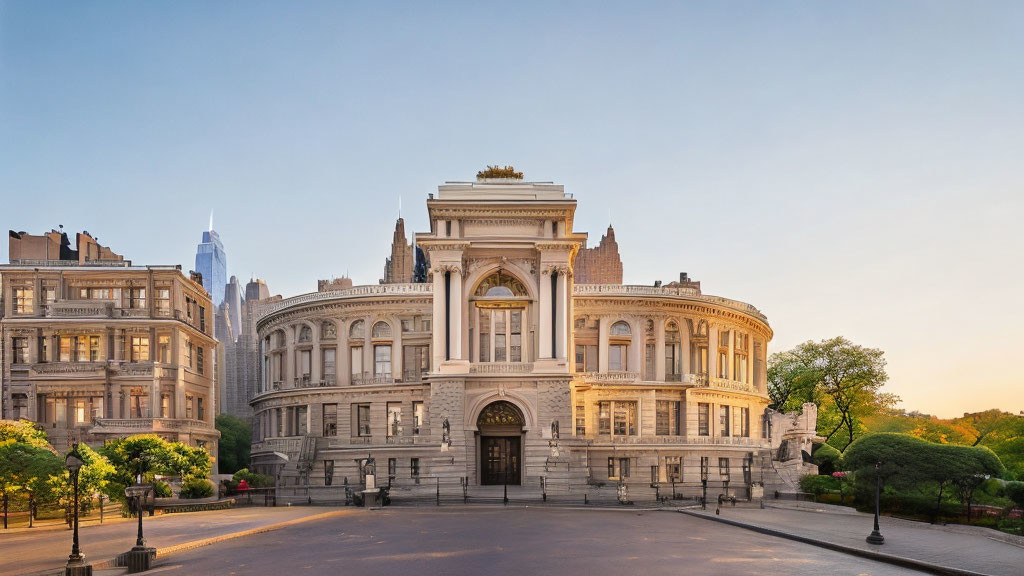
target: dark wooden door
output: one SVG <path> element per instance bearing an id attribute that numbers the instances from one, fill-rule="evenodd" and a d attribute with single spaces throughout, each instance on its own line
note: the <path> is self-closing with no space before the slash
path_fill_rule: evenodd
<path id="1" fill-rule="evenodd" d="M 481 438 L 481 483 L 485 485 L 520 484 L 520 437 L 494 437 L 488 436 Z"/>

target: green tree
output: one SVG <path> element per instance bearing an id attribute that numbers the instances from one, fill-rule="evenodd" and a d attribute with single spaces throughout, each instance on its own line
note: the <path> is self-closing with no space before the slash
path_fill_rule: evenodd
<path id="1" fill-rule="evenodd" d="M 252 430 L 250 422 L 229 414 L 219 414 L 216 419 L 216 429 L 222 433 L 218 446 L 218 468 L 221 473 L 232 473 L 249 466 Z"/>
<path id="2" fill-rule="evenodd" d="M 841 336 L 819 342 L 806 342 L 789 351 L 773 354 L 769 361 L 769 394 L 775 406 L 782 410 L 791 409 L 804 402 L 814 402 L 819 408 L 818 432 L 830 443 L 841 449 L 848 447 L 863 430 L 860 420 L 863 416 L 883 410 L 889 410 L 898 401 L 898 397 L 880 391 L 888 379 L 883 351 L 856 345 Z"/>
<path id="3" fill-rule="evenodd" d="M 154 475 L 178 475 L 183 480 L 208 477 L 210 470 L 210 458 L 204 449 L 179 443 L 171 443 L 153 434 L 144 434 L 110 441 L 101 449 L 115 469 L 107 492 L 111 499 L 124 500 L 124 489 L 135 482 L 139 476 L 144 482 L 154 482 Z"/>
<path id="4" fill-rule="evenodd" d="M 17 421 L 11 420 L 0 420 L 0 443 L 9 441 L 25 443 L 48 450 L 56 454 L 56 452 L 49 443 L 45 431 L 30 421 L 22 419 Z"/>
<path id="5" fill-rule="evenodd" d="M 34 502 L 47 502 L 53 499 L 49 478 L 60 473 L 64 464 L 57 455 L 50 451 L 32 444 L 7 440 L 0 443 L 0 493 L 6 501 L 12 497 L 23 495 L 27 496 Z"/>
<path id="6" fill-rule="evenodd" d="M 80 513 L 87 512 L 91 505 L 91 495 L 108 492 L 111 479 L 115 472 L 114 468 L 106 458 L 85 444 L 77 444 L 78 455 L 84 463 L 78 474 L 79 498 Z M 70 473 L 64 466 L 61 458 L 61 470 L 56 474 L 51 475 L 48 482 L 54 500 L 62 505 L 67 512 L 67 517 L 70 523 L 70 514 L 73 507 L 73 483 L 70 477 Z"/>

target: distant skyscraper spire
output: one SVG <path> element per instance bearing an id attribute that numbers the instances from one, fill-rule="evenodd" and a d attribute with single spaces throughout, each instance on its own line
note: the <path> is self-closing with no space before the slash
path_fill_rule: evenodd
<path id="1" fill-rule="evenodd" d="M 208 230 L 213 232 L 213 218 L 214 212 L 212 208 L 211 210 L 209 222 L 209 226 Z"/>

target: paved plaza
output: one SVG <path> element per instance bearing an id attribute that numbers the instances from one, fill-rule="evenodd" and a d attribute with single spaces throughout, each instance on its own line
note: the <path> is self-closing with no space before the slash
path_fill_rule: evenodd
<path id="1" fill-rule="evenodd" d="M 917 572 L 675 513 L 662 511 L 551 509 L 547 508 L 417 508 L 378 510 L 308 522 L 271 532 L 169 556 L 157 573 L 164 574 L 283 575 L 338 573 L 354 575 L 424 576 L 434 574 L 584 574 L 588 576 L 644 574 L 737 575 L 899 575 Z"/>

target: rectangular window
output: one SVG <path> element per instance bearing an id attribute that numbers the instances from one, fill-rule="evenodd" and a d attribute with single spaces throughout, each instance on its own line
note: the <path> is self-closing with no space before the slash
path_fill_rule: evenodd
<path id="1" fill-rule="evenodd" d="M 522 362 L 522 311 L 517 310 L 510 312 L 510 348 L 509 353 L 511 362 Z"/>
<path id="2" fill-rule="evenodd" d="M 97 419 L 105 417 L 104 406 L 104 399 L 102 396 L 99 396 L 91 398 L 91 422 L 95 422 Z"/>
<path id="3" fill-rule="evenodd" d="M 681 457 L 677 456 L 669 456 L 665 458 L 666 476 L 667 481 L 672 482 L 682 482 L 682 472 Z"/>
<path id="4" fill-rule="evenodd" d="M 412 331 L 413 321 L 410 319 L 403 319 L 400 321 L 401 329 L 403 333 Z"/>
<path id="5" fill-rule="evenodd" d="M 328 437 L 332 437 L 337 436 L 337 404 L 323 404 L 322 410 L 323 412 L 323 436 Z"/>
<path id="6" fill-rule="evenodd" d="M 719 371 L 718 378 L 728 378 L 728 365 L 727 361 L 728 357 L 727 352 L 722 351 L 724 352 L 720 352 L 718 365 Z"/>
<path id="7" fill-rule="evenodd" d="M 677 401 L 666 401 L 658 400 L 656 407 L 656 435 L 671 435 L 675 436 L 680 435 L 680 412 L 681 402 Z"/>
<path id="8" fill-rule="evenodd" d="M 352 380 L 352 384 L 362 383 L 363 369 L 363 350 L 361 346 L 354 346 L 350 348 L 350 363 Z"/>
<path id="9" fill-rule="evenodd" d="M 487 309 L 478 309 L 479 323 L 479 362 L 490 362 L 490 357 L 491 331 L 490 327 L 492 314 L 492 311 Z"/>
<path id="10" fill-rule="evenodd" d="M 44 286 L 42 290 L 43 290 L 44 303 L 49 304 L 55 303 L 57 299 L 57 292 L 56 287 L 52 286 Z"/>
<path id="11" fill-rule="evenodd" d="M 205 419 L 204 402 L 203 397 L 196 397 L 197 413 L 197 419 L 201 421 Z"/>
<path id="12" fill-rule="evenodd" d="M 97 362 L 101 360 L 100 353 L 100 336 L 88 336 L 89 346 L 89 361 L 93 362 Z M 147 340 L 147 347 L 148 345 L 148 338 Z"/>
<path id="13" fill-rule="evenodd" d="M 50 347 L 50 339 L 47 337 L 39 337 L 38 341 L 39 351 L 39 362 L 52 362 L 52 356 L 51 358 L 52 351 Z"/>
<path id="14" fill-rule="evenodd" d="M 698 403 L 698 436 L 710 436 L 710 404 L 704 403 Z"/>
<path id="15" fill-rule="evenodd" d="M 575 410 L 575 426 L 576 430 L 575 432 L 577 436 L 586 436 L 586 430 L 585 403 L 581 400 L 577 402 Z"/>
<path id="16" fill-rule="evenodd" d="M 89 360 L 89 338 L 86 336 L 79 336 L 74 338 L 75 346 L 74 361 L 79 362 L 85 362 Z"/>
<path id="17" fill-rule="evenodd" d="M 170 342 L 170 336 L 166 335 L 160 335 L 158 338 L 158 343 L 159 361 L 164 364 L 170 364 L 171 349 Z"/>
<path id="18" fill-rule="evenodd" d="M 610 480 L 624 480 L 630 477 L 630 458 L 620 458 L 608 457 L 608 476 Z"/>
<path id="19" fill-rule="evenodd" d="M 719 458 L 719 471 L 720 477 L 723 482 L 729 482 L 731 478 L 730 477 L 730 460 L 727 458 Z"/>
<path id="20" fill-rule="evenodd" d="M 28 339 L 24 337 L 11 338 L 13 349 L 13 362 L 17 364 L 26 363 L 28 362 Z"/>
<path id="21" fill-rule="evenodd" d="M 750 423 L 749 418 L 749 408 L 743 407 L 739 409 L 738 417 L 739 417 L 740 436 L 745 437 L 750 437 L 750 433 L 749 426 Z"/>
<path id="22" fill-rule="evenodd" d="M 719 406 L 720 422 L 720 436 L 727 437 L 731 435 L 730 430 L 730 406 Z"/>
<path id="23" fill-rule="evenodd" d="M 149 397 L 143 394 L 131 394 L 129 397 L 129 408 L 130 418 L 138 419 L 149 417 Z"/>
<path id="24" fill-rule="evenodd" d="M 651 471 L 651 484 L 654 485 L 659 482 L 659 465 L 651 465 L 650 469 Z"/>
<path id="25" fill-rule="evenodd" d="M 145 336 L 132 336 L 131 339 L 130 362 L 148 362 L 149 358 L 149 338 Z"/>
<path id="26" fill-rule="evenodd" d="M 34 292 L 32 287 L 17 287 L 13 289 L 13 306 L 16 314 L 30 314 L 34 313 Z"/>
<path id="27" fill-rule="evenodd" d="M 136 309 L 142 309 L 146 308 L 146 288 L 129 288 L 129 308 Z"/>
<path id="28" fill-rule="evenodd" d="M 331 486 L 333 482 L 334 468 L 334 460 L 324 460 L 325 478 L 325 486 Z"/>
<path id="29" fill-rule="evenodd" d="M 326 385 L 333 385 L 335 381 L 335 354 L 336 352 L 334 348 L 327 348 L 322 350 L 321 373 L 324 381 Z"/>
<path id="30" fill-rule="evenodd" d="M 295 407 L 295 435 L 303 436 L 308 433 L 308 406 L 304 405 Z"/>
<path id="31" fill-rule="evenodd" d="M 196 348 L 196 361 L 197 371 L 201 374 L 205 374 L 204 357 L 204 347 L 200 346 Z"/>
<path id="32" fill-rule="evenodd" d="M 609 346 L 609 360 L 608 369 L 611 371 L 625 371 L 628 369 L 627 358 L 628 345 L 620 344 L 614 344 Z"/>
<path id="33" fill-rule="evenodd" d="M 89 413 L 88 400 L 83 398 L 78 398 L 73 401 L 74 425 L 78 426 L 88 424 L 89 421 L 87 417 L 88 413 Z"/>
<path id="34" fill-rule="evenodd" d="M 407 382 L 421 379 L 422 375 L 429 372 L 429 365 L 430 359 L 428 346 L 403 346 L 404 360 L 403 359 L 404 374 L 404 380 Z"/>
<path id="35" fill-rule="evenodd" d="M 397 458 L 388 458 L 388 477 L 389 481 L 393 481 L 396 477 L 397 471 Z"/>
<path id="36" fill-rule="evenodd" d="M 420 475 L 420 463 L 419 458 L 410 458 L 410 474 L 411 478 L 418 480 Z"/>
<path id="37" fill-rule="evenodd" d="M 599 410 L 598 411 L 598 434 L 605 435 L 611 435 L 611 402 L 603 401 L 598 403 Z"/>
<path id="38" fill-rule="evenodd" d="M 311 374 L 311 350 L 300 350 L 298 353 L 298 369 L 300 378 L 305 382 L 308 382 Z"/>
<path id="39" fill-rule="evenodd" d="M 374 376 L 380 378 L 387 378 L 391 376 L 391 357 L 392 347 L 389 345 L 374 345 Z"/>
<path id="40" fill-rule="evenodd" d="M 161 411 L 160 416 L 163 418 L 172 418 L 171 411 L 170 394 L 161 394 Z"/>
<path id="41" fill-rule="evenodd" d="M 186 395 L 186 419 L 193 419 L 194 402 L 194 398 L 190 395 Z"/>
<path id="42" fill-rule="evenodd" d="M 193 345 L 190 340 L 186 340 L 186 348 L 185 346 L 186 354 L 186 362 L 189 368 L 194 367 L 193 360 Z"/>
<path id="43" fill-rule="evenodd" d="M 206 322 L 205 307 L 199 305 L 199 311 L 200 331 L 206 333 Z"/>
<path id="44" fill-rule="evenodd" d="M 415 401 L 412 403 L 413 417 L 413 435 L 419 435 L 424 422 L 424 403 L 421 401 Z"/>
<path id="45" fill-rule="evenodd" d="M 361 404 L 357 406 L 357 435 L 361 437 L 367 437 L 371 436 L 370 419 L 370 404 Z"/>
<path id="46" fill-rule="evenodd" d="M 390 437 L 400 436 L 402 432 L 401 419 L 401 404 L 392 402 L 387 404 L 387 418 L 388 428 L 387 435 Z"/>
<path id="47" fill-rule="evenodd" d="M 578 343 L 575 347 L 575 369 L 576 373 L 580 373 L 585 372 L 585 346 Z"/>
<path id="48" fill-rule="evenodd" d="M 613 435 L 636 435 L 636 402 L 621 402 L 617 401 L 613 403 L 614 424 Z"/>
<path id="49" fill-rule="evenodd" d="M 60 425 L 66 425 L 67 421 L 67 399 L 62 398 L 47 399 L 48 416 L 51 416 L 50 421 Z M 52 403 L 52 408 L 50 407 Z"/>
<path id="50" fill-rule="evenodd" d="M 170 315 L 170 290 L 166 288 L 159 288 L 155 290 L 155 304 L 157 313 L 163 315 Z"/>

